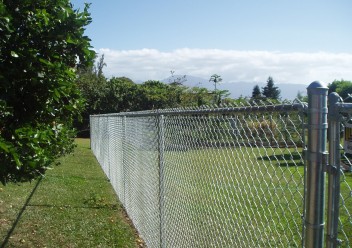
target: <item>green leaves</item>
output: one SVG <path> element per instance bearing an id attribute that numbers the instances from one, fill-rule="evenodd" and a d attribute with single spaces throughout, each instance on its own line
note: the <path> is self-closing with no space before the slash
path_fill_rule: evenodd
<path id="1" fill-rule="evenodd" d="M 15 51 L 11 51 L 11 56 L 15 58 L 18 58 L 19 56 Z"/>
<path id="2" fill-rule="evenodd" d="M 332 83 L 328 85 L 329 90 L 329 94 L 332 92 L 336 92 L 341 96 L 344 101 L 348 102 L 352 102 L 352 100 L 350 96 L 349 96 L 352 92 L 352 81 L 349 81 L 341 79 L 342 80 L 336 80 L 332 82 Z"/>
<path id="3" fill-rule="evenodd" d="M 1 149 L 6 152 L 9 153 L 10 149 L 9 151 L 10 146 L 3 141 L 0 141 L 0 149 Z"/>
<path id="4" fill-rule="evenodd" d="M 73 10 L 69 0 L 47 1 L 19 0 L 0 1 L 0 143 L 0 178 L 1 182 L 28 180 L 42 174 L 54 159 L 58 156 L 71 151 L 74 134 L 73 121 L 78 118 L 83 106 L 81 95 L 76 86 L 74 67 L 90 65 L 94 58 L 94 52 L 90 50 L 90 39 L 84 35 L 84 28 L 91 20 L 88 8 L 81 12 Z"/>

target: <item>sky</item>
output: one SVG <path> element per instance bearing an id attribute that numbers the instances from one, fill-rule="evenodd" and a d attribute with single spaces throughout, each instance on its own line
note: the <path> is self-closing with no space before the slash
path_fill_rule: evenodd
<path id="1" fill-rule="evenodd" d="M 339 79 L 352 80 L 352 0 L 195 0 L 72 0 L 75 9 L 83 9 L 85 1 L 89 3 L 92 22 L 86 29 L 86 35 L 92 40 L 91 44 L 98 55 L 104 54 L 106 66 L 103 73 L 108 77 L 126 76 L 135 81 L 161 80 L 170 76 L 172 70 L 177 75 L 190 75 L 207 79 L 214 74 L 220 75 L 224 82 L 265 82 L 269 76 L 273 77 L 276 83 L 308 84 L 316 80 L 328 83 Z"/>

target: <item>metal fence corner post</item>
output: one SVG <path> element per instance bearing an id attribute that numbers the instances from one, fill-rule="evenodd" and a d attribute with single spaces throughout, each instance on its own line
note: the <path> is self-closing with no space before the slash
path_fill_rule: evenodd
<path id="1" fill-rule="evenodd" d="M 327 226 L 326 243 L 328 248 L 334 248 L 338 246 L 338 236 L 339 210 L 340 188 L 340 161 L 341 157 L 340 150 L 340 116 L 339 111 L 338 104 L 340 100 L 340 96 L 335 92 L 329 94 L 329 130 L 328 134 L 329 140 L 329 147 L 328 188 L 327 216 Z"/>
<path id="2" fill-rule="evenodd" d="M 327 130 L 328 126 L 327 121 L 327 115 L 328 111 L 327 106 L 327 98 L 328 88 L 320 82 L 316 81 L 309 85 L 307 89 L 308 93 L 308 135 L 307 158 L 306 164 L 307 168 L 307 179 L 305 191 L 306 193 L 305 220 L 304 224 L 305 228 L 305 247 L 310 248 L 314 247 L 317 248 L 323 247 L 324 241 L 324 211 L 325 189 L 325 173 L 327 161 L 327 153 L 326 149 L 327 137 Z"/>

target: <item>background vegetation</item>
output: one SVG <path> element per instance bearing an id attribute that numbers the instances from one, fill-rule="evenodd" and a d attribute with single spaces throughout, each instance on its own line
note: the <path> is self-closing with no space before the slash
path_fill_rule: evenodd
<path id="1" fill-rule="evenodd" d="M 86 137 L 89 135 L 89 115 L 94 114 L 114 113 L 132 111 L 172 108 L 208 106 L 212 105 L 249 103 L 258 104 L 269 99 L 275 102 L 279 102 L 280 98 L 280 90 L 274 85 L 274 81 L 272 77 L 268 78 L 267 86 L 263 88 L 263 94 L 249 98 L 245 98 L 233 99 L 229 97 L 230 93 L 226 90 L 220 90 L 216 87 L 222 82 L 221 76 L 216 74 L 210 75 L 209 84 L 214 84 L 214 91 L 203 87 L 187 87 L 183 83 L 187 80 L 185 76 L 181 77 L 174 77 L 172 72 L 172 79 L 169 83 L 153 80 L 149 80 L 140 84 L 134 82 L 130 79 L 125 77 L 113 77 L 109 79 L 104 76 L 103 69 L 106 64 L 104 62 L 104 54 L 99 58 L 97 58 L 97 63 L 88 68 L 81 69 L 78 72 L 77 84 L 83 96 L 86 100 L 86 107 L 83 113 L 83 122 L 77 122 L 76 126 L 79 131 L 79 136 Z"/>

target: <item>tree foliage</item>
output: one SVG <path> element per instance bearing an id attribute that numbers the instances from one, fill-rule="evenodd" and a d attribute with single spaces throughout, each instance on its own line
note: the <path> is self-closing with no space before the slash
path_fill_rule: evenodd
<path id="1" fill-rule="evenodd" d="M 257 98 L 255 99 L 260 98 L 262 97 L 260 89 L 261 88 L 257 85 L 255 85 L 252 92 L 252 98 Z"/>
<path id="2" fill-rule="evenodd" d="M 208 105 L 213 103 L 214 93 L 204 88 L 195 87 L 191 88 L 178 84 L 166 84 L 162 82 L 154 80 L 149 80 L 141 84 L 134 83 L 131 79 L 124 77 L 113 77 L 109 80 L 104 77 L 99 77 L 94 73 L 94 69 L 82 72 L 78 75 L 77 83 L 85 99 L 86 105 L 84 112 L 85 119 L 89 119 L 89 114 L 97 114 L 117 112 L 133 111 L 157 109 L 178 107 L 195 106 Z M 228 96 L 228 91 L 219 91 L 222 97 Z"/>
<path id="3" fill-rule="evenodd" d="M 222 80 L 221 76 L 217 74 L 214 74 L 210 77 L 209 82 L 213 82 L 214 86 L 214 91 L 218 90 L 217 89 L 217 85 L 222 82 Z"/>
<path id="4" fill-rule="evenodd" d="M 209 92 L 206 88 L 198 87 L 195 87 L 191 88 L 187 88 L 187 89 L 183 91 L 182 96 L 181 94 L 180 104 L 182 107 L 195 106 L 211 105 L 213 101 L 214 98 L 212 92 Z"/>
<path id="5" fill-rule="evenodd" d="M 214 93 L 204 88 L 195 87 L 191 88 L 182 85 L 178 79 L 168 84 L 155 80 L 149 80 L 141 84 L 134 83 L 131 79 L 124 77 L 112 77 L 110 80 L 105 78 L 102 70 L 105 65 L 104 60 L 103 54 L 100 58 L 96 58 L 98 62 L 90 67 L 79 71 L 77 80 L 77 84 L 85 100 L 84 123 L 76 123 L 78 130 L 89 130 L 89 115 L 94 114 L 145 110 L 169 108 L 208 105 L 213 104 L 214 98 Z M 225 98 L 230 94 L 225 90 L 216 90 L 220 100 Z"/>
<path id="6" fill-rule="evenodd" d="M 81 95 L 75 84 L 75 67 L 81 68 L 87 66 L 94 57 L 94 53 L 90 49 L 90 40 L 84 34 L 84 27 L 91 22 L 87 4 L 82 12 L 74 10 L 68 0 L 39 1 L 27 0 L 2 0 L 0 4 L 0 141 L 0 178 L 2 182 L 26 180 L 33 178 L 44 172 L 56 157 L 70 151 L 73 147 L 74 132 L 72 128 L 73 121 L 80 112 L 82 105 Z"/>
<path id="7" fill-rule="evenodd" d="M 107 85 L 108 87 L 105 105 L 106 105 L 106 109 L 103 111 L 108 113 L 115 112 L 121 112 L 132 111 L 140 109 L 140 97 L 139 89 L 138 85 L 134 83 L 131 79 L 124 77 L 113 77 L 108 81 Z"/>
<path id="8" fill-rule="evenodd" d="M 352 100 L 349 94 L 352 94 L 352 81 L 343 80 L 343 79 L 341 80 L 336 80 L 332 82 L 332 83 L 328 85 L 329 91 L 328 90 L 329 95 L 331 92 L 337 92 L 341 97 L 343 99 L 347 102 L 352 102 Z"/>
<path id="9" fill-rule="evenodd" d="M 263 88 L 262 95 L 267 98 L 278 100 L 280 97 L 280 89 L 279 91 L 278 87 L 274 86 L 274 81 L 272 77 L 270 75 L 267 80 L 267 85 Z"/>
<path id="10" fill-rule="evenodd" d="M 84 68 L 80 68 L 77 73 L 76 83 L 82 95 L 85 100 L 85 106 L 84 113 L 88 114 L 87 118 L 89 117 L 89 113 L 96 113 L 94 114 L 104 113 L 104 109 L 103 105 L 106 97 L 108 88 L 107 81 L 103 73 L 103 68 L 105 64 L 103 60 L 105 58 L 102 56 L 97 64 L 88 66 Z"/>
<path id="11" fill-rule="evenodd" d="M 221 76 L 217 74 L 214 74 L 210 77 L 209 82 L 213 82 L 214 85 L 213 100 L 214 98 L 213 103 L 219 105 L 224 97 L 225 95 L 225 97 L 229 95 L 227 90 L 218 90 L 216 86 L 222 82 L 222 80 Z"/>
<path id="12" fill-rule="evenodd" d="M 155 80 L 149 80 L 141 84 L 134 83 L 131 79 L 124 77 L 113 77 L 110 79 L 105 78 L 102 70 L 105 65 L 104 60 L 104 55 L 99 58 L 96 58 L 98 62 L 90 67 L 79 71 L 77 79 L 77 84 L 85 100 L 85 108 L 83 114 L 83 123 L 75 122 L 76 126 L 79 131 L 80 136 L 85 137 L 89 135 L 89 115 L 95 114 L 116 113 L 121 112 L 147 110 L 171 108 L 210 105 L 224 103 L 233 103 L 232 99 L 226 98 L 231 94 L 226 90 L 209 91 L 207 88 L 193 87 L 192 88 L 182 85 L 182 80 L 177 78 L 168 84 Z M 217 82 L 221 81 L 218 76 L 213 79 Z"/>

